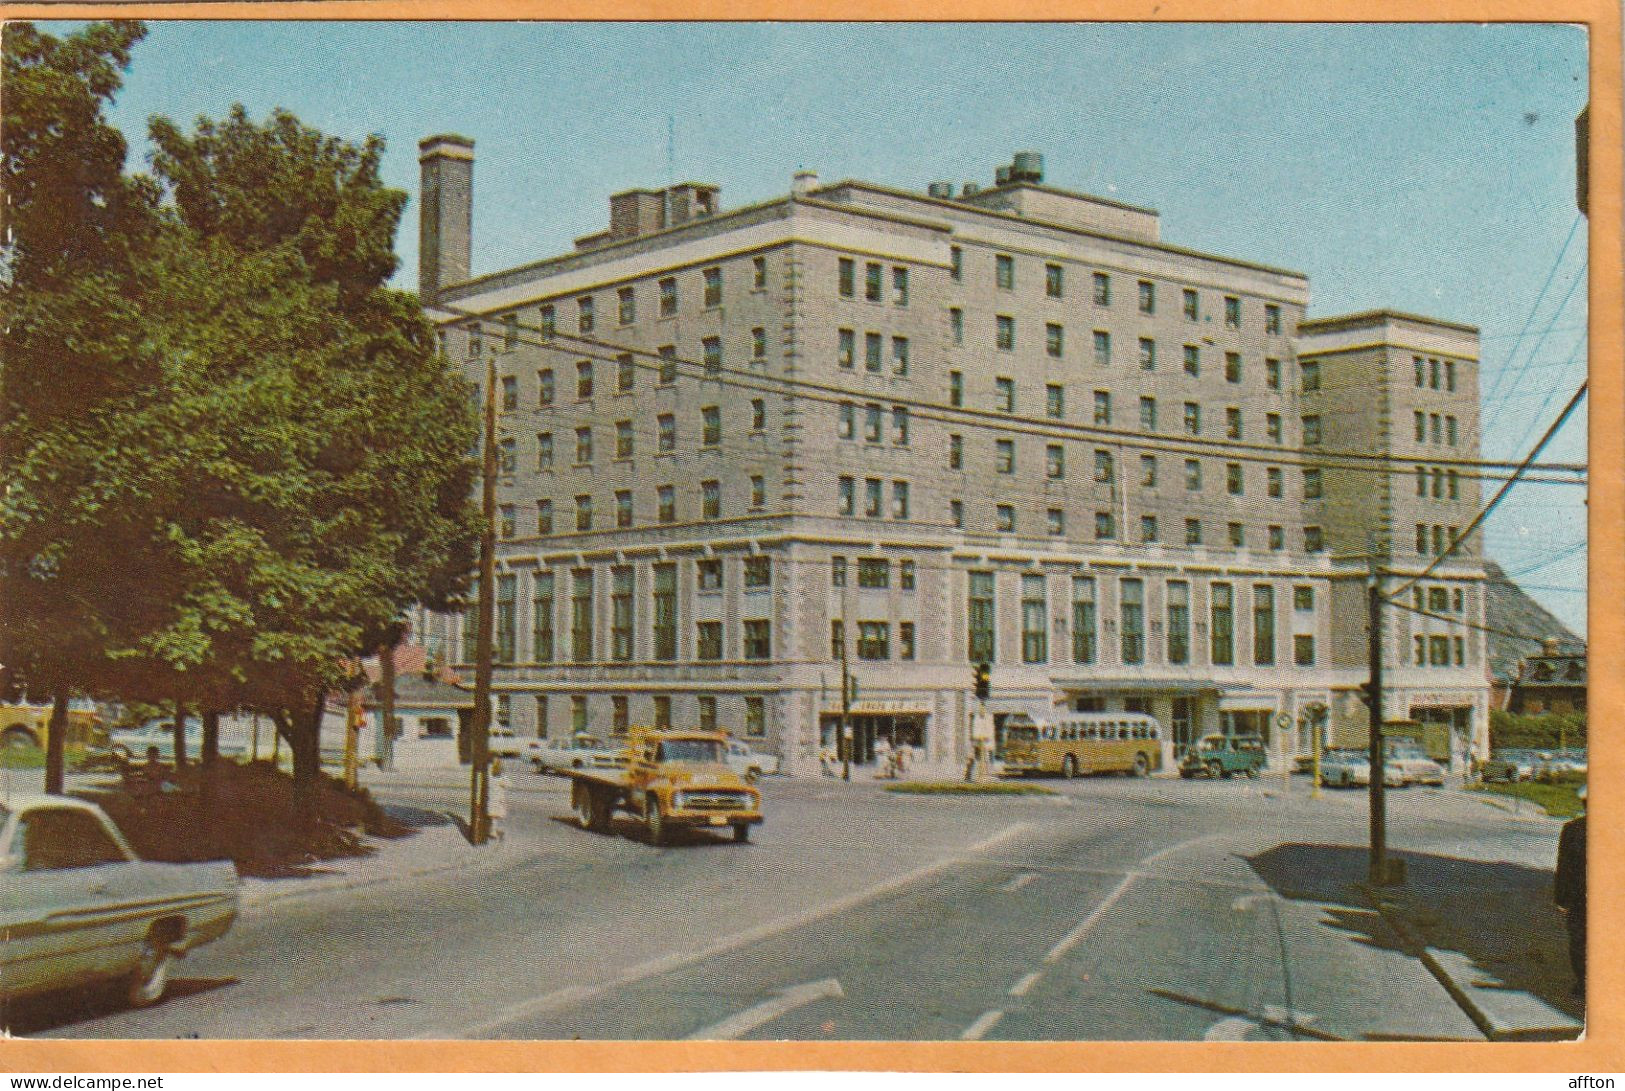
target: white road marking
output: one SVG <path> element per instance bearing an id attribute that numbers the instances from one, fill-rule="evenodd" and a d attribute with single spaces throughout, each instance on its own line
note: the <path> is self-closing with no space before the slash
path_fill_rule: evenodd
<path id="1" fill-rule="evenodd" d="M 836 978 L 829 978 L 800 985 L 784 990 L 778 996 L 687 1036 L 692 1040 L 733 1040 L 802 1006 L 826 998 L 842 998 L 845 994 Z"/>
<path id="2" fill-rule="evenodd" d="M 1039 876 L 1035 873 L 1026 872 L 1016 876 L 1006 883 L 1001 885 L 999 889 L 1008 892 L 1013 892 L 1021 889 L 1036 880 Z"/>
<path id="3" fill-rule="evenodd" d="M 1199 843 L 1217 839 L 1223 835 L 1213 834 L 1191 839 L 1152 854 L 1141 860 L 1135 871 L 1128 873 L 1123 879 L 1089 915 L 1075 927 L 1045 955 L 1044 962 L 1055 963 L 1077 945 L 1141 875 L 1141 869 Z"/>
<path id="4" fill-rule="evenodd" d="M 1215 1023 L 1203 1035 L 1204 1041 L 1241 1041 L 1246 1039 L 1249 1032 L 1257 1028 L 1257 1024 L 1250 1020 L 1237 1017 L 1228 1017 Z"/>
<path id="5" fill-rule="evenodd" d="M 986 1012 L 960 1034 L 960 1040 L 979 1040 L 998 1023 L 1005 1013 L 1001 1010 L 993 1010 Z"/>
<path id="6" fill-rule="evenodd" d="M 1231 905 L 1232 910 L 1238 912 L 1246 911 L 1258 903 L 1268 901 L 1270 896 L 1266 894 L 1243 895 L 1234 899 Z"/>
<path id="7" fill-rule="evenodd" d="M 1305 1026 L 1318 1018 L 1317 1014 L 1302 1012 L 1297 1010 L 1270 1004 L 1264 1006 L 1261 1013 L 1266 1020 L 1286 1026 Z"/>
<path id="8" fill-rule="evenodd" d="M 1041 971 L 1027 974 L 1009 990 L 1008 995 L 1018 997 L 1025 996 L 1030 990 L 1043 976 Z"/>
<path id="9" fill-rule="evenodd" d="M 509 1005 L 475 1024 L 433 1028 L 413 1036 L 418 1039 L 459 1039 L 476 1037 L 537 1014 L 604 995 L 615 989 L 682 968 L 850 910 L 909 885 L 961 865 L 966 857 L 978 854 L 1030 831 L 1032 823 L 1018 823 L 933 863 L 830 902 L 723 937 L 697 949 L 671 953 L 610 974 L 599 985 L 571 986 Z"/>

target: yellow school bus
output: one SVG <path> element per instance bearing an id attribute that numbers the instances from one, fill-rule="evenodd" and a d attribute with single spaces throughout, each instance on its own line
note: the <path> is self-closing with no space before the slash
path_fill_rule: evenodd
<path id="1" fill-rule="evenodd" d="M 1120 772 L 1144 777 L 1161 766 L 1162 728 L 1150 715 L 1122 712 L 1076 713 L 1053 720 L 1034 720 L 1025 716 L 1012 717 L 1005 725 L 1003 768 L 1007 775 L 1035 773 L 1056 774 L 1069 778 L 1082 774 Z"/>

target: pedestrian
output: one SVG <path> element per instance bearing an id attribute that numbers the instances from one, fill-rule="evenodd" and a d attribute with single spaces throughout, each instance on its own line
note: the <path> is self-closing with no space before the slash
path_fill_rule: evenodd
<path id="1" fill-rule="evenodd" d="M 1564 825 L 1560 837 L 1554 884 L 1554 902 L 1565 911 L 1569 942 L 1570 961 L 1574 976 L 1573 996 L 1583 996 L 1585 987 L 1587 912 L 1586 835 L 1586 814 L 1581 814 Z M 1584 786 L 1580 790 L 1580 799 L 1584 800 Z"/>
<path id="2" fill-rule="evenodd" d="M 487 815 L 489 822 L 488 830 L 491 838 L 500 842 L 504 839 L 506 818 L 508 811 L 508 787 L 503 772 L 503 766 L 500 758 L 493 758 L 491 765 L 487 788 Z"/>

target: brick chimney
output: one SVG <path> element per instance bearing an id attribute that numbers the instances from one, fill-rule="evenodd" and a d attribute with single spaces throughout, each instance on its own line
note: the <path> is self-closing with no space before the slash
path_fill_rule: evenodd
<path id="1" fill-rule="evenodd" d="M 419 295 L 425 304 L 433 303 L 441 288 L 469 279 L 472 226 L 472 175 L 474 163 L 474 140 L 454 134 L 441 134 L 420 141 L 420 216 Z"/>

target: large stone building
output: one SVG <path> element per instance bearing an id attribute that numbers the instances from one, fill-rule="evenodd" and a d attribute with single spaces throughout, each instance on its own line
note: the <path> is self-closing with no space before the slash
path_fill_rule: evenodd
<path id="1" fill-rule="evenodd" d="M 497 354 L 502 461 L 497 605 L 498 711 L 520 734 L 620 730 L 630 723 L 719 724 L 781 755 L 791 772 L 815 767 L 839 712 L 842 651 L 855 678 L 858 756 L 886 738 L 942 763 L 962 761 L 968 747 L 973 664 L 992 664 L 992 713 L 1128 708 L 1155 714 L 1179 747 L 1212 730 L 1258 730 L 1282 760 L 1309 746 L 1308 723 L 1327 708 L 1334 739 L 1363 734 L 1364 708 L 1350 703 L 1365 675 L 1365 557 L 1374 542 L 1386 567 L 1418 573 L 1471 516 L 1478 483 L 1465 469 L 1478 452 L 1474 331 L 1387 312 L 1305 323 L 1306 276 L 1165 244 L 1156 212 L 1044 185 L 1040 157 L 1019 154 L 991 188 L 934 186 L 925 194 L 798 174 L 788 196 L 724 213 L 717 187 L 693 183 L 611 196 L 609 230 L 579 239 L 573 253 L 470 279 L 472 143 L 456 136 L 423 141 L 423 290 L 446 351 L 483 384 L 488 354 Z M 1392 717 L 1449 715 L 1465 739 L 1483 745 L 1486 689 L 1483 641 L 1450 619 L 1480 616 L 1476 548 L 1426 580 L 1419 602 L 1434 618 L 1391 612 Z M 472 655 L 464 618 L 419 619 L 452 660 Z"/>

